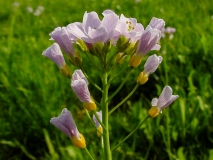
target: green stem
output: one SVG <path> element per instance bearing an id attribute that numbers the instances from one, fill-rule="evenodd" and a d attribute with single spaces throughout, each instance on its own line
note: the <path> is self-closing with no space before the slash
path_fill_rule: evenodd
<path id="1" fill-rule="evenodd" d="M 110 145 L 109 136 L 108 119 L 108 91 L 109 87 L 108 83 L 107 79 L 108 81 L 108 74 L 106 70 L 103 74 L 102 81 L 103 86 L 102 103 L 102 122 L 106 129 L 103 133 L 104 152 L 104 154 L 105 160 L 111 160 L 111 156 Z"/>
<path id="2" fill-rule="evenodd" d="M 90 153 L 87 149 L 88 148 L 85 148 L 86 152 L 89 156 L 91 160 L 94 160 Z"/>
<path id="3" fill-rule="evenodd" d="M 93 125 L 100 134 L 103 135 L 101 131 L 99 130 L 94 122 L 91 118 L 87 110 L 84 108 L 85 111 L 89 119 L 92 123 Z"/>
<path id="4" fill-rule="evenodd" d="M 80 68 L 83 72 L 85 76 L 93 86 L 101 92 L 103 92 L 103 91 L 98 85 L 94 83 L 86 73 L 83 68 L 84 67 L 80 67 Z"/>
<path id="5" fill-rule="evenodd" d="M 127 73 L 124 79 L 123 81 L 122 79 L 122 82 L 115 92 L 108 98 L 108 102 L 118 93 L 123 86 L 127 80 L 132 70 L 132 68 L 130 68 Z"/>
<path id="6" fill-rule="evenodd" d="M 114 147 L 113 148 L 111 151 L 111 152 L 116 149 L 125 141 L 133 134 L 137 131 L 140 127 L 150 116 L 149 115 L 145 117 L 144 120 L 142 120 L 134 130 L 121 141 L 120 140 L 119 144 Z"/>
<path id="7" fill-rule="evenodd" d="M 109 112 L 109 115 L 122 105 L 135 91 L 139 86 L 141 84 L 137 83 L 136 85 L 130 93 L 118 104 Z"/>

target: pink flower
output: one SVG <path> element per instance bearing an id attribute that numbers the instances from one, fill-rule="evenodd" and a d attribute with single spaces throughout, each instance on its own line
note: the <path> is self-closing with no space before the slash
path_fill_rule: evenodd
<path id="1" fill-rule="evenodd" d="M 66 64 L 62 53 L 58 44 L 56 43 L 55 43 L 52 45 L 44 51 L 43 51 L 42 55 L 52 60 L 60 69 L 64 67 Z"/>
<path id="2" fill-rule="evenodd" d="M 71 86 L 75 93 L 79 99 L 80 101 L 84 103 L 84 106 L 87 110 L 91 111 L 89 110 L 96 110 L 96 105 L 91 95 L 90 94 L 88 87 L 88 82 L 86 78 L 81 70 L 75 70 L 75 71 L 72 76 L 71 82 Z"/>
<path id="3" fill-rule="evenodd" d="M 88 82 L 86 78 L 81 70 L 75 70 L 72 76 L 71 82 L 71 86 L 77 96 L 81 102 L 89 102 L 91 101 L 89 89 L 88 91 Z"/>
<path id="4" fill-rule="evenodd" d="M 59 45 L 64 52 L 69 56 L 72 55 L 73 57 L 75 53 L 74 48 L 72 44 L 76 39 L 76 37 L 68 32 L 66 27 L 56 27 L 54 31 L 50 33 L 51 39 L 55 40 Z"/>
<path id="5" fill-rule="evenodd" d="M 63 112 L 57 117 L 51 118 L 50 123 L 54 125 L 54 126 L 60 130 L 65 134 L 72 140 L 73 144 L 74 145 L 79 148 L 84 148 L 86 147 L 86 143 L 84 138 L 82 134 L 80 134 L 73 119 L 71 112 L 65 108 L 61 111 Z"/>
<path id="6" fill-rule="evenodd" d="M 159 98 L 153 98 L 151 104 L 152 104 L 152 108 L 149 111 L 149 115 L 153 118 L 157 116 L 162 110 L 168 106 L 175 100 L 180 96 L 176 95 L 172 95 L 172 88 L 169 86 L 165 86 L 161 94 L 160 94 Z"/>
<path id="7" fill-rule="evenodd" d="M 160 48 L 160 46 L 156 43 L 159 41 L 161 32 L 160 31 L 160 30 L 150 27 L 152 26 L 147 26 L 147 27 L 144 31 L 139 41 L 138 47 L 136 53 L 136 55 L 141 55 L 139 56 L 143 57 L 151 50 L 159 50 Z"/>
<path id="8" fill-rule="evenodd" d="M 102 22 L 99 18 L 96 12 L 91 12 L 89 13 L 85 12 L 82 23 L 75 23 L 68 26 L 69 30 L 69 32 L 77 37 L 90 44 L 93 44 L 97 42 L 101 42 L 104 43 L 108 41 L 113 36 L 114 32 L 116 26 L 118 21 L 118 17 L 113 11 L 109 10 L 105 10 L 103 13 L 104 18 L 103 18 Z"/>
<path id="9" fill-rule="evenodd" d="M 165 23 L 163 19 L 159 19 L 155 17 L 153 17 L 150 22 L 149 25 L 153 28 L 157 29 L 161 31 L 164 29 Z"/>
<path id="10" fill-rule="evenodd" d="M 149 76 L 150 74 L 154 73 L 162 61 L 163 58 L 160 56 L 156 56 L 155 54 L 153 55 L 148 57 L 148 58 L 144 66 L 144 70 L 143 72 L 147 75 Z"/>
<path id="11" fill-rule="evenodd" d="M 124 35 L 125 37 L 130 39 L 130 42 L 136 42 L 141 36 L 144 30 L 144 28 L 142 24 L 136 22 L 138 21 L 134 18 L 126 18 L 122 13 L 120 17 L 120 18 L 116 27 L 115 30 L 113 38 L 116 42 L 119 37 L 119 36 Z"/>

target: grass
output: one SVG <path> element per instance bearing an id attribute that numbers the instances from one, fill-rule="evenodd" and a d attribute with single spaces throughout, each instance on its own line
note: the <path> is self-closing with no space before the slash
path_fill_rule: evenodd
<path id="1" fill-rule="evenodd" d="M 95 158 L 100 160 L 99 140 L 96 136 L 96 131 L 88 121 L 82 106 L 71 90 L 69 81 L 60 75 L 57 67 L 40 54 L 53 42 L 48 40 L 49 34 L 56 26 L 65 26 L 71 22 L 82 21 L 84 11 L 96 11 L 100 15 L 103 10 L 112 9 L 118 14 L 123 14 L 127 17 L 134 17 L 146 27 L 152 17 L 164 18 L 166 25 L 178 29 L 171 41 L 167 37 L 161 40 L 161 52 L 151 52 L 163 56 L 164 60 L 155 74 L 151 76 L 149 82 L 145 85 L 140 87 L 128 101 L 110 117 L 110 125 L 111 141 L 113 145 L 127 135 L 147 113 L 150 106 L 150 101 L 153 97 L 158 96 L 164 85 L 170 85 L 174 90 L 174 94 L 179 94 L 179 99 L 155 119 L 149 119 L 140 129 L 137 133 L 128 140 L 113 153 L 113 159 L 132 159 L 136 160 L 151 159 L 170 159 L 191 160 L 198 159 L 211 160 L 213 156 L 213 127 L 212 98 L 213 48 L 212 8 L 213 2 L 209 1 L 187 0 L 171 1 L 159 0 L 143 0 L 138 3 L 131 1 L 104 0 L 100 2 L 95 0 L 71 1 L 66 0 L 62 1 L 57 0 L 53 1 L 36 1 L 20 0 L 17 7 L 13 6 L 14 0 L 0 1 L 0 29 L 0 105 L 1 109 L 0 116 L 0 159 L 8 159 L 12 160 L 21 159 L 88 159 L 84 150 L 76 149 L 67 137 L 61 133 L 49 123 L 50 118 L 56 116 L 66 107 L 72 112 L 80 131 L 86 138 L 88 149 Z M 141 65 L 138 70 L 134 71 L 120 93 L 114 98 L 112 105 L 116 105 L 134 86 L 139 71 L 143 69 Z M 26 11 L 26 7 L 31 7 L 35 10 L 39 5 L 45 7 L 40 17 Z M 98 97 L 99 93 L 90 86 L 94 97 Z M 119 78 L 110 88 L 114 89 L 120 82 Z M 90 75 L 95 78 L 95 73 Z M 73 71 L 76 67 L 71 67 Z"/>

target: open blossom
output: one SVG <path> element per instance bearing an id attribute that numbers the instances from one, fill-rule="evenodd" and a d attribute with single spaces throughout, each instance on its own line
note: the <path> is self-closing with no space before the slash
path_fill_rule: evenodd
<path id="1" fill-rule="evenodd" d="M 153 55 L 148 57 L 148 58 L 144 66 L 144 70 L 140 73 L 138 77 L 137 82 L 141 84 L 141 85 L 146 83 L 150 74 L 154 73 L 162 61 L 163 58 L 160 56 L 156 56 L 155 54 Z"/>
<path id="2" fill-rule="evenodd" d="M 165 86 L 161 94 L 160 94 L 159 98 L 153 98 L 151 104 L 152 104 L 152 108 L 148 111 L 149 115 L 153 118 L 157 116 L 158 116 L 158 115 L 162 110 L 168 106 L 175 100 L 180 96 L 176 95 L 172 95 L 172 88 L 169 86 Z"/>
<path id="3" fill-rule="evenodd" d="M 120 17 L 120 18 L 116 27 L 115 30 L 113 38 L 115 39 L 115 42 L 117 40 L 119 36 L 123 35 L 127 38 L 130 39 L 130 42 L 136 42 L 141 36 L 144 30 L 144 28 L 142 24 L 136 22 L 138 21 L 134 18 L 126 18 L 122 13 Z"/>
<path id="4" fill-rule="evenodd" d="M 81 70 L 75 70 L 75 71 L 72 76 L 71 82 L 71 86 L 75 93 L 79 99 L 80 101 L 84 103 L 84 107 L 88 110 L 96 110 L 96 105 L 91 95 L 90 94 L 88 87 L 88 82 L 86 78 Z"/>
<path id="5" fill-rule="evenodd" d="M 72 141 L 73 145 L 79 148 L 84 148 L 86 147 L 86 143 L 83 135 L 79 133 L 79 132 L 73 119 L 71 112 L 64 108 L 61 113 L 58 117 L 51 118 L 50 123 L 52 124 L 60 130 L 69 137 Z"/>
<path id="6" fill-rule="evenodd" d="M 118 21 L 118 17 L 113 11 L 109 10 L 105 10 L 103 13 L 104 18 L 103 16 L 102 22 L 99 18 L 97 13 L 96 12 L 92 12 L 88 13 L 86 11 L 83 17 L 83 22 L 81 23 L 74 23 L 67 26 L 70 33 L 74 35 L 78 38 L 90 44 L 93 44 L 97 42 L 101 42 L 104 43 L 110 40 L 114 33 L 114 31 Z"/>
<path id="7" fill-rule="evenodd" d="M 56 43 L 55 43 L 52 45 L 44 51 L 43 51 L 42 55 L 50 59 L 60 68 L 61 68 L 65 65 L 66 65 L 63 55 L 58 44 Z"/>

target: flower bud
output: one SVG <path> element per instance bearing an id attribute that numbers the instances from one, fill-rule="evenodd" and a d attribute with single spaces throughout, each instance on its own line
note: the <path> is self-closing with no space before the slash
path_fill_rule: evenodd
<path id="1" fill-rule="evenodd" d="M 148 80 L 148 75 L 143 72 L 140 72 L 140 73 L 137 79 L 137 83 L 140 83 L 141 85 L 145 84 Z"/>

